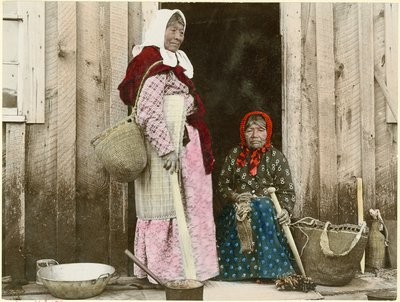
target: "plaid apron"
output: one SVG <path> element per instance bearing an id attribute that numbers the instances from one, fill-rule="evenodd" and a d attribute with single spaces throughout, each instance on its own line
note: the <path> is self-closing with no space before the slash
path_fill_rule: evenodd
<path id="1" fill-rule="evenodd" d="M 146 147 L 148 159 L 147 166 L 141 174 L 135 181 L 135 200 L 137 217 L 144 220 L 175 218 L 175 212 L 171 187 L 169 173 L 163 166 L 162 158 L 157 154 L 153 146 L 146 140 Z M 168 129 L 174 144 L 175 150 L 180 158 L 182 148 L 182 142 L 184 131 L 184 127 L 186 118 L 185 105 L 184 99 L 182 95 L 166 95 L 164 98 L 164 112 Z"/>

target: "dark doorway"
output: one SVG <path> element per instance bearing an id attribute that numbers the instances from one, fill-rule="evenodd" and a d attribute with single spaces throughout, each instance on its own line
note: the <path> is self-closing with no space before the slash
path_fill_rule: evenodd
<path id="1" fill-rule="evenodd" d="M 187 20 L 187 27 L 182 48 L 186 52 L 194 67 L 194 82 L 205 103 L 207 114 L 207 121 L 211 131 L 216 162 L 214 173 L 214 188 L 224 158 L 230 149 L 239 142 L 239 123 L 245 113 L 255 110 L 263 110 L 269 114 L 273 122 L 273 132 L 272 141 L 275 147 L 281 149 L 282 136 L 281 129 L 281 48 L 279 3 L 173 3 L 161 3 L 162 8 L 179 9 L 183 12 Z M 215 202 L 217 209 L 221 204 L 216 198 Z"/>

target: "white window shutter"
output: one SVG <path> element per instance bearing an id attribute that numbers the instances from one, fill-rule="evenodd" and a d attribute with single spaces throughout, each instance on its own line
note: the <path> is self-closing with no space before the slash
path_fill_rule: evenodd
<path id="1" fill-rule="evenodd" d="M 44 123 L 45 103 L 45 1 L 35 2 L 20 2 L 20 12 L 24 18 L 23 27 L 23 49 L 20 49 L 22 56 L 22 60 L 24 68 L 22 86 L 23 84 L 22 107 L 22 114 L 26 116 L 26 123 Z"/>

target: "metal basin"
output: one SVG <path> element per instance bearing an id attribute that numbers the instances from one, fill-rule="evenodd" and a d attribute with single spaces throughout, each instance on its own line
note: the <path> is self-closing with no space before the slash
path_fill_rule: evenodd
<path id="1" fill-rule="evenodd" d="M 44 285 L 54 297 L 65 299 L 82 299 L 96 296 L 103 292 L 104 289 L 110 279 L 115 273 L 115 268 L 109 265 L 97 263 L 72 263 L 68 264 L 55 265 L 42 268 L 38 271 L 38 275 L 41 279 Z"/>
<path id="2" fill-rule="evenodd" d="M 166 296 L 166 300 L 203 300 L 203 294 L 204 284 L 200 281 L 188 279 L 182 280 L 168 281 L 165 285 Z"/>
<path id="3" fill-rule="evenodd" d="M 134 261 L 135 265 L 136 264 L 150 275 L 157 283 L 161 285 L 165 288 L 166 296 L 166 300 L 203 300 L 203 293 L 204 285 L 201 281 L 191 279 L 187 279 L 168 281 L 165 283 L 159 278 L 151 271 L 134 255 L 130 251 L 126 249 L 125 254 Z"/>

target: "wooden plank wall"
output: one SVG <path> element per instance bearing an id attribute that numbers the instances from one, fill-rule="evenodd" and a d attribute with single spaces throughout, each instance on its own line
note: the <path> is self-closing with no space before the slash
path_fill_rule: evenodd
<path id="1" fill-rule="evenodd" d="M 89 142 L 95 135 L 127 115 L 129 109 L 120 101 L 117 87 L 124 75 L 131 53 L 131 43 L 140 43 L 142 38 L 142 27 L 148 20 L 148 16 L 159 6 L 155 1 L 144 4 L 138 2 L 46 2 L 45 7 L 45 117 L 44 124 L 5 124 L 3 128 L 4 133 L 3 164 L 4 179 L 3 210 L 3 253 L 4 273 L 20 279 L 34 280 L 36 276 L 36 259 L 53 258 L 61 263 L 76 262 L 98 262 L 112 264 L 121 275 L 128 274 L 128 260 L 123 251 L 133 242 L 128 236 L 133 237 L 133 217 L 127 214 L 134 206 L 134 200 L 128 200 L 128 185 L 114 182 L 96 158 Z"/>
<path id="2" fill-rule="evenodd" d="M 397 123 L 398 101 L 397 102 L 398 94 L 398 45 L 399 11 L 399 7 L 398 3 L 386 3 L 384 8 L 385 16 L 385 56 L 386 82 L 388 93 L 390 97 L 386 97 L 388 104 L 386 107 L 386 121 L 389 123 Z"/>
<path id="3" fill-rule="evenodd" d="M 105 21 L 110 14 L 106 3 L 92 2 L 77 2 L 77 28 L 84 29 L 79 31 L 77 39 L 78 48 L 77 59 L 77 131 L 76 152 L 77 168 L 76 179 L 77 235 L 77 262 L 93 262 L 108 263 L 108 229 L 109 217 L 108 213 L 109 183 L 109 176 L 94 156 L 90 144 L 93 134 L 97 133 L 108 126 L 109 122 L 109 60 L 108 36 Z"/>
<path id="4" fill-rule="evenodd" d="M 333 33 L 333 3 L 317 3 L 315 8 L 316 12 L 316 35 L 317 77 L 318 122 L 319 168 L 320 183 L 319 186 L 319 211 L 318 215 L 321 220 L 329 220 L 333 222 L 338 222 L 337 201 L 337 152 L 336 139 L 335 120 L 334 75 L 334 56 Z"/>
<path id="5" fill-rule="evenodd" d="M 315 50 L 316 38 L 316 12 L 315 5 L 309 4 L 302 4 L 301 7 L 301 36 L 302 46 L 301 93 L 300 97 L 301 105 L 301 118 L 297 125 L 301 127 L 301 135 L 300 150 L 294 150 L 298 155 L 305 154 L 312 154 L 314 155 L 318 153 L 318 119 L 314 118 L 318 115 L 318 103 L 311 100 L 317 100 L 317 87 L 316 83 L 317 79 L 317 59 Z M 316 217 L 319 210 L 319 162 L 316 160 L 305 160 L 301 157 L 297 159 L 301 164 L 301 169 L 298 173 L 302 182 L 298 190 L 296 184 L 296 190 L 304 193 L 297 198 L 298 203 L 302 204 L 304 211 L 298 214 L 304 216 L 311 216 Z M 305 52 L 315 54 L 308 56 L 304 55 Z"/>
<path id="6" fill-rule="evenodd" d="M 127 112 L 127 108 L 120 100 L 117 88 L 125 74 L 128 58 L 127 46 L 128 44 L 128 2 L 110 2 L 110 9 L 110 68 L 111 72 L 110 81 L 110 96 L 109 100 L 110 112 L 110 125 L 119 121 Z M 122 252 L 127 248 L 128 238 L 128 183 L 119 183 L 111 179 L 110 182 L 109 209 L 110 220 L 109 227 L 109 251 L 108 251 L 110 262 L 117 267 L 126 267 L 127 259 L 122 256 Z"/>
<path id="7" fill-rule="evenodd" d="M 387 106 L 388 101 L 381 84 L 375 81 L 375 135 L 376 147 L 375 151 L 376 161 L 376 207 L 382 210 L 384 219 L 396 219 L 397 207 L 397 175 L 398 171 L 397 154 L 397 124 L 392 123 L 394 119 L 392 114 L 388 111 Z M 388 46 L 386 42 L 389 35 L 385 34 L 388 29 L 388 24 L 386 17 L 388 8 L 391 4 L 385 4 L 374 4 L 373 11 L 374 37 L 374 60 L 375 70 L 380 74 L 384 75 L 388 65 L 393 63 L 387 59 L 387 50 Z M 388 79 L 389 73 L 387 73 L 386 81 L 388 85 L 393 85 L 394 79 Z M 397 39 L 398 33 L 394 35 Z M 389 29 L 392 33 L 393 28 Z"/>
<path id="8" fill-rule="evenodd" d="M 338 214 L 342 222 L 351 223 L 356 223 L 357 206 L 355 185 L 356 177 L 361 177 L 361 160 L 360 111 L 361 107 L 360 96 L 358 40 L 358 7 L 353 3 L 339 3 L 334 5 L 334 21 L 335 31 L 334 42 L 337 47 L 335 47 L 335 78 L 336 112 L 337 150 L 338 172 Z"/>
<path id="9" fill-rule="evenodd" d="M 373 78 L 377 66 L 381 66 L 380 74 L 386 75 L 385 54 L 388 50 L 385 31 L 385 5 L 368 3 L 301 3 L 301 46 L 299 46 L 295 31 L 288 33 L 287 28 L 296 28 L 298 15 L 288 13 L 296 5 L 281 3 L 283 40 L 284 80 L 283 94 L 285 106 L 283 112 L 283 149 L 288 156 L 295 180 L 298 203 L 295 210 L 298 217 L 311 216 L 338 223 L 357 223 L 356 177 L 362 177 L 364 184 L 364 217 L 369 218 L 368 212 L 369 208 L 380 208 L 385 219 L 396 219 L 397 139 L 397 124 L 387 124 L 386 119 L 386 103 L 387 91 Z M 289 77 L 291 70 L 298 70 L 298 59 L 294 58 L 299 51 L 297 47 L 301 48 L 301 84 L 296 77 Z M 294 114 L 289 108 L 300 110 Z M 298 101 L 299 86 L 302 94 Z"/>
<path id="10" fill-rule="evenodd" d="M 76 239 L 76 186 L 75 182 L 76 170 L 76 106 L 76 51 L 77 47 L 76 6 L 76 2 L 60 2 L 58 6 L 58 80 L 57 135 L 57 215 L 56 219 L 57 225 L 57 258 L 61 262 L 73 262 L 75 259 Z"/>
<path id="11" fill-rule="evenodd" d="M 283 69 L 282 78 L 283 82 L 282 89 L 283 101 L 282 110 L 284 118 L 282 120 L 283 127 L 287 127 L 290 121 L 298 121 L 299 125 L 301 122 L 301 97 L 290 99 L 284 96 L 301 95 L 301 68 L 302 64 L 301 57 L 301 5 L 299 3 L 289 6 L 281 6 L 281 23 L 282 33 L 287 39 L 283 41 L 282 50 L 283 56 L 287 58 L 286 65 L 292 67 Z M 284 154 L 294 159 L 297 154 L 297 146 L 301 145 L 301 128 L 293 128 L 291 132 L 285 132 L 284 143 L 282 147 Z M 300 172 L 301 161 L 297 160 L 291 160 L 291 171 L 294 178 L 299 179 L 298 187 L 296 191 L 298 195 L 302 195 L 302 185 L 301 180 L 296 173 Z M 298 202 L 296 206 L 302 206 Z M 293 28 L 298 28 L 298 30 L 293 30 Z M 300 207 L 299 211 L 303 210 Z"/>
<path id="12" fill-rule="evenodd" d="M 25 144 L 26 128 L 25 124 L 7 124 L 5 131 L 6 141 L 10 143 L 6 147 L 5 169 L 4 196 L 4 214 L 7 218 L 4 223 L 5 233 L 3 245 L 7 247 L 4 251 L 5 262 L 4 267 L 5 272 L 14 276 L 15 280 L 25 280 L 24 270 L 25 259 L 25 205 L 26 201 L 25 196 L 25 178 L 26 174 L 24 162 L 25 162 Z"/>
<path id="13" fill-rule="evenodd" d="M 375 125 L 374 116 L 375 118 L 374 82 L 373 31 L 372 4 L 364 3 L 358 3 L 359 41 L 359 46 L 360 82 L 361 114 L 361 176 L 363 180 L 363 185 L 364 209 L 375 208 Z"/>
<path id="14" fill-rule="evenodd" d="M 57 160 L 58 90 L 58 6 L 54 1 L 45 4 L 45 25 L 46 29 L 45 46 L 45 103 L 45 121 L 43 125 L 31 124 L 27 126 L 26 149 L 26 233 L 26 273 L 28 279 L 34 280 L 36 276 L 36 260 L 46 258 L 58 259 L 57 254 L 57 223 L 56 219 L 57 213 Z"/>

